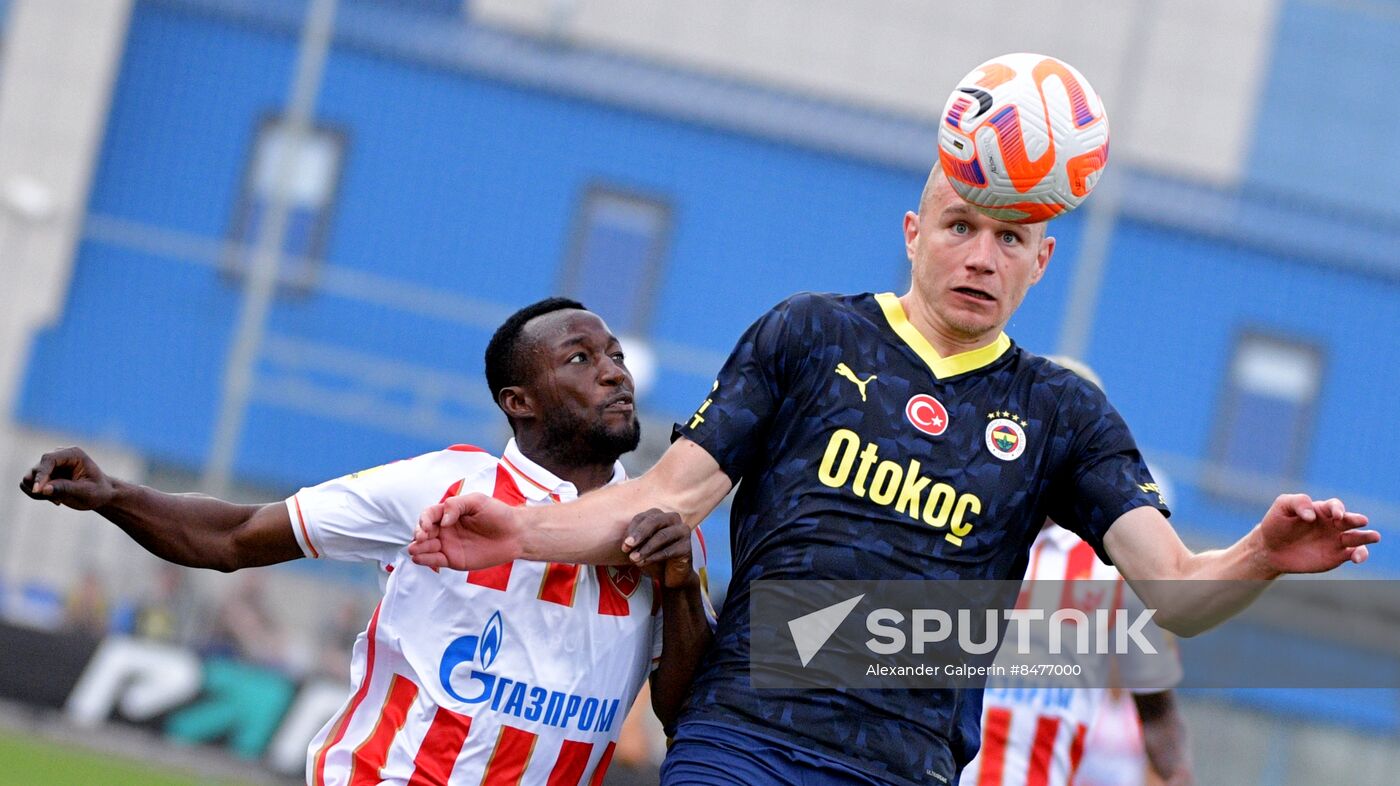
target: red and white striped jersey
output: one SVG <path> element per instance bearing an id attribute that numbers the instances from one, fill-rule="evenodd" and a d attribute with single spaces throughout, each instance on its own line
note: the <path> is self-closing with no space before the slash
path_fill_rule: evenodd
<path id="1" fill-rule="evenodd" d="M 351 696 L 310 744 L 306 780 L 314 786 L 359 786 L 363 784 L 572 786 L 601 783 L 624 719 L 661 648 L 659 602 L 650 580 L 633 567 L 599 567 L 520 561 L 474 572 L 433 571 L 412 562 L 405 549 L 423 509 L 453 495 L 480 491 L 512 504 L 538 505 L 574 499 L 577 490 L 523 455 L 512 439 L 500 460 L 472 446 L 459 446 L 346 476 L 299 492 L 286 501 L 298 542 L 308 557 L 378 562 L 385 596 L 353 649 Z M 703 565 L 704 551 L 697 531 L 693 541 L 697 568 Z M 611 484 L 626 479 L 618 463 Z"/>
<path id="2" fill-rule="evenodd" d="M 961 775 L 961 786 L 1070 786 L 1084 751 L 1087 733 L 1109 691 L 1105 687 L 1032 688 L 999 686 L 990 679 L 983 700 L 981 750 Z M 1068 530 L 1053 525 L 1042 529 L 1033 545 L 1026 580 L 1103 582 L 1116 588 L 1112 599 L 1094 600 L 1093 606 L 1114 609 L 1141 606 L 1115 568 L 1100 561 L 1091 546 Z M 1068 646 L 1059 657 L 1065 665 L 1080 665 L 1084 674 L 1102 675 L 1115 668 L 1125 684 L 1154 686 L 1151 690 L 1167 690 L 1180 682 L 1182 674 L 1178 657 L 1081 653 Z M 1175 654 L 1175 646 L 1160 628 L 1149 621 L 1141 633 L 1158 652 Z M 1039 661 L 1044 661 L 1048 647 L 1037 647 Z M 1063 592 L 1065 585 L 1043 585 Z"/>
<path id="3" fill-rule="evenodd" d="M 1143 786 L 1148 766 L 1140 717 L 1129 692 L 1117 692 L 1104 700 L 1097 716 L 1090 726 L 1081 763 L 1075 775 L 1074 786 Z"/>

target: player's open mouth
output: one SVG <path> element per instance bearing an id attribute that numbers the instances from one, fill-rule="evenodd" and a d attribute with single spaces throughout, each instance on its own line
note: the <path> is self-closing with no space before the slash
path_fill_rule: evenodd
<path id="1" fill-rule="evenodd" d="M 989 302 L 995 302 L 996 298 L 984 291 L 975 288 L 967 287 L 956 287 L 954 291 L 972 298 Z"/>
<path id="2" fill-rule="evenodd" d="M 605 404 L 604 410 L 607 411 L 631 413 L 634 409 L 634 403 L 632 395 L 628 394 L 621 394 L 614 397 Z"/>

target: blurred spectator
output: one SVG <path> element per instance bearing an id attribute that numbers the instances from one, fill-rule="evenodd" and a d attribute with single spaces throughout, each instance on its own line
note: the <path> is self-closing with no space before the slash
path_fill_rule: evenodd
<path id="1" fill-rule="evenodd" d="M 201 617 L 198 599 L 186 578 L 186 569 L 167 563 L 159 563 L 155 585 L 136 611 L 133 632 L 137 636 L 151 640 L 180 645 L 191 645 L 197 639 L 197 628 Z"/>
<path id="2" fill-rule="evenodd" d="M 358 637 L 366 628 L 368 616 L 362 603 L 354 599 L 345 599 L 337 608 L 321 631 L 318 638 L 315 671 L 318 675 L 344 682 L 349 680 L 352 650 Z"/>
<path id="3" fill-rule="evenodd" d="M 82 631 L 98 637 L 105 636 L 108 631 L 109 605 L 103 583 L 96 570 L 87 567 L 81 574 L 78 580 L 66 596 L 64 604 L 63 629 L 71 631 Z"/>
<path id="4" fill-rule="evenodd" d="M 204 649 L 206 655 L 237 658 L 246 662 L 281 669 L 286 668 L 286 638 L 280 625 L 269 609 L 262 590 L 265 574 L 261 571 L 253 570 L 241 574 L 219 604 L 213 620 L 213 626 Z"/>

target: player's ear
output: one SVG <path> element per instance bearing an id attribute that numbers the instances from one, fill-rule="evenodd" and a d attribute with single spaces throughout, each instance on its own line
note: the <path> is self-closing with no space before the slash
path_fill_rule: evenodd
<path id="1" fill-rule="evenodd" d="M 516 420 L 533 418 L 536 414 L 535 410 L 536 404 L 534 398 L 525 386 L 508 386 L 501 389 L 498 395 L 498 405 L 509 418 Z"/>
<path id="2" fill-rule="evenodd" d="M 918 224 L 919 220 L 919 214 L 913 211 L 907 211 L 904 216 L 903 223 L 903 233 L 906 245 L 906 254 L 911 263 L 915 260 L 915 251 L 919 230 Z"/>
<path id="3" fill-rule="evenodd" d="M 1036 263 L 1036 267 L 1031 280 L 1032 284 L 1037 283 L 1042 277 L 1053 254 L 1056 244 L 1056 239 L 1052 236 L 1045 235 L 1042 239 L 1037 254 Z"/>

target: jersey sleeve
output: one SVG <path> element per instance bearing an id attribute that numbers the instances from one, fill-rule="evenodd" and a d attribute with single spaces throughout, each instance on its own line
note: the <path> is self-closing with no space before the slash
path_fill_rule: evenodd
<path id="1" fill-rule="evenodd" d="M 1048 511 L 1050 518 L 1090 543 L 1104 562 L 1112 564 L 1102 544 L 1109 528 L 1120 516 L 1139 507 L 1150 506 L 1169 516 L 1170 512 L 1125 422 L 1099 388 L 1081 380 L 1068 395 L 1062 412 L 1067 444 L 1066 462 L 1051 488 Z"/>
<path id="2" fill-rule="evenodd" d="M 352 561 L 392 562 L 400 549 L 412 540 L 414 528 L 423 509 L 442 500 L 456 479 L 462 479 L 474 462 L 445 450 L 354 473 L 301 490 L 286 501 L 295 537 L 307 557 Z M 481 453 L 479 461 L 494 462 L 487 454 Z"/>
<path id="3" fill-rule="evenodd" d="M 704 447 L 734 483 L 738 482 L 767 442 L 763 437 L 785 393 L 791 356 L 797 350 L 789 345 L 795 332 L 791 327 L 793 321 L 800 319 L 806 297 L 798 295 L 778 305 L 758 319 L 741 337 L 720 372 L 709 395 L 688 420 L 675 426 L 672 440 L 685 437 Z"/>
<path id="4" fill-rule="evenodd" d="M 1179 653 L 1174 637 L 1150 620 L 1141 628 L 1141 634 L 1158 654 L 1146 654 L 1134 646 L 1127 647 L 1124 653 L 1116 656 L 1122 684 L 1135 693 L 1152 693 L 1172 689 L 1180 683 L 1184 675 Z M 1145 611 L 1145 606 L 1128 585 L 1120 578 L 1123 599 L 1122 606 L 1127 612 L 1128 619 L 1133 620 Z"/>

